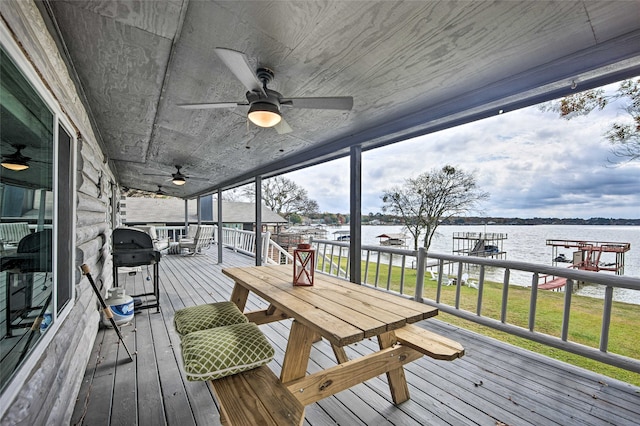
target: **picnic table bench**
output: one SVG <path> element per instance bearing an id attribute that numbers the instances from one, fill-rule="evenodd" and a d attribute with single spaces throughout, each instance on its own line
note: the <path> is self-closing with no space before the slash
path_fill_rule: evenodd
<path id="1" fill-rule="evenodd" d="M 327 382 L 340 379 L 342 364 L 349 360 L 342 360 L 338 366 L 323 371 L 321 376 L 313 382 L 315 388 L 300 388 L 302 380 L 283 384 L 267 365 L 226 377 L 208 382 L 219 403 L 221 414 L 221 424 L 226 425 L 301 425 L 304 420 L 304 406 L 313 401 L 324 398 L 324 388 Z M 397 351 L 396 358 L 400 359 L 406 356 L 404 363 L 420 358 L 412 350 L 436 359 L 451 360 L 464 356 L 464 350 L 459 343 L 415 325 L 409 324 L 395 331 L 399 344 L 412 349 L 407 351 L 397 345 L 393 349 L 382 353 L 382 357 L 391 356 L 393 350 Z M 356 384 L 349 381 L 340 386 L 346 389 Z M 373 378 L 378 375 L 378 370 L 372 370 L 371 374 Z M 248 313 L 255 315 L 263 315 L 265 311 Z M 306 392 L 306 397 L 302 398 L 298 395 Z"/>

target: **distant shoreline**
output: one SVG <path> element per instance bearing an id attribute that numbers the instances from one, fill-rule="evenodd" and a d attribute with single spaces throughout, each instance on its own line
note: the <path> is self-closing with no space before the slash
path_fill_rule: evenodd
<path id="1" fill-rule="evenodd" d="M 494 225 L 571 225 L 584 226 L 588 225 L 607 226 L 640 226 L 640 219 L 591 218 L 587 219 L 571 218 L 567 219 L 551 218 L 508 218 L 480 217 L 453 217 L 441 220 L 440 225 L 474 226 L 485 225 L 489 226 Z M 399 219 L 391 218 L 378 218 L 374 216 L 373 219 L 371 217 L 363 218 L 363 225 L 402 225 Z"/>

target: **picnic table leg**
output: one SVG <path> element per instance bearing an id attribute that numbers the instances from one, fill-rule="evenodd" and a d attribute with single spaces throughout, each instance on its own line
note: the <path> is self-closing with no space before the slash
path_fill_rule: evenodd
<path id="1" fill-rule="evenodd" d="M 305 377 L 312 345 L 317 335 L 316 333 L 304 325 L 294 320 L 292 324 L 284 359 L 281 374 L 281 381 L 285 384 L 293 380 L 299 379 Z"/>
<path id="2" fill-rule="evenodd" d="M 410 399 L 408 387 L 403 366 L 386 373 L 392 398 L 396 405 L 406 401 Z M 396 345 L 397 341 L 394 331 L 383 333 L 378 336 L 378 341 L 381 349 L 384 349 Z"/>
<path id="3" fill-rule="evenodd" d="M 244 311 L 249 293 L 249 290 L 236 283 L 235 284 L 231 296 L 231 301 L 236 304 L 240 311 L 244 313 Z"/>
<path id="4" fill-rule="evenodd" d="M 332 348 L 335 356 L 339 365 L 346 362 L 350 360 L 349 359 L 344 348 L 344 347 L 337 346 L 333 344 L 332 343 Z"/>

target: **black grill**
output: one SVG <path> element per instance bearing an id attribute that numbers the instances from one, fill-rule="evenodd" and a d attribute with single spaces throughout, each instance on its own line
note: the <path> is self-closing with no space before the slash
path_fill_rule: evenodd
<path id="1" fill-rule="evenodd" d="M 6 285 L 5 298 L 7 306 L 5 313 L 6 336 L 11 338 L 13 329 L 32 327 L 34 323 L 33 311 L 40 310 L 40 318 L 51 301 L 51 289 L 47 289 L 48 275 L 47 273 L 42 281 L 42 289 L 38 286 L 34 292 L 34 272 L 41 272 L 48 273 L 52 271 L 52 229 L 44 229 L 44 230 L 26 235 L 19 241 L 15 253 L 1 255 L 0 271 L 6 271 Z M 46 300 L 42 300 L 47 293 Z"/>
<path id="2" fill-rule="evenodd" d="M 151 265 L 159 262 L 161 257 L 160 252 L 154 249 L 153 241 L 150 235 L 140 230 L 132 228 L 117 228 L 112 232 L 114 266 L 119 267 L 132 267 L 146 265 Z"/>
<path id="3" fill-rule="evenodd" d="M 148 296 L 155 296 L 155 302 L 148 302 L 144 304 L 136 305 L 136 309 L 141 309 L 155 307 L 159 310 L 159 283 L 158 264 L 161 258 L 160 252 L 154 249 L 153 241 L 150 235 L 143 231 L 133 228 L 117 228 L 113 230 L 112 236 L 113 248 L 112 246 L 114 286 L 118 287 L 118 267 L 133 267 L 149 265 L 153 265 L 153 292 L 141 294 L 132 295 L 133 299 Z"/>

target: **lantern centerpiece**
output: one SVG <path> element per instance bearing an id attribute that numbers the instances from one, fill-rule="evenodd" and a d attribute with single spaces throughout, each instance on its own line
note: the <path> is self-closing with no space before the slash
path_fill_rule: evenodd
<path id="1" fill-rule="evenodd" d="M 315 260 L 315 250 L 311 248 L 311 244 L 299 244 L 295 250 L 294 248 L 293 261 L 293 286 L 312 286 L 314 282 Z"/>

